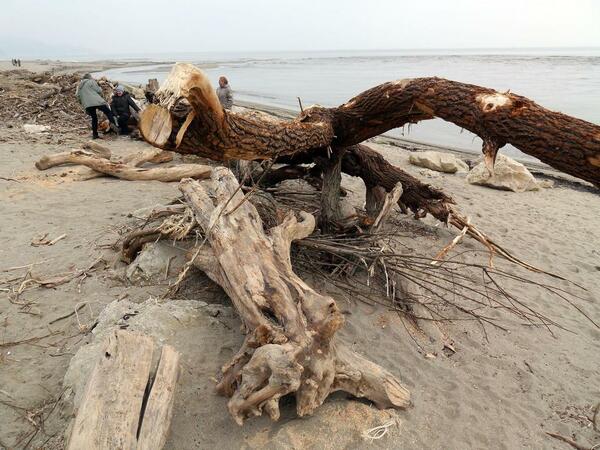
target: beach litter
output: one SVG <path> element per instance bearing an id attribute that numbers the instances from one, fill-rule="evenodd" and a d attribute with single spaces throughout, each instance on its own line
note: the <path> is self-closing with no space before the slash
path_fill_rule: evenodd
<path id="1" fill-rule="evenodd" d="M 378 426 L 365 430 L 361 435 L 363 439 L 372 441 L 382 439 L 388 432 L 390 427 L 397 425 L 397 419 L 392 419 L 379 426 Z"/>
<path id="2" fill-rule="evenodd" d="M 42 133 L 48 131 L 50 131 L 51 127 L 46 125 L 28 124 L 24 124 L 23 127 L 24 130 L 29 133 Z"/>

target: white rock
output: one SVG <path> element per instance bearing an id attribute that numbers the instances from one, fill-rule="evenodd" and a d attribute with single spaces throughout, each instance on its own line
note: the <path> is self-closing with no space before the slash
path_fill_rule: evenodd
<path id="1" fill-rule="evenodd" d="M 185 251 L 177 248 L 165 241 L 161 241 L 146 244 L 135 260 L 127 268 L 126 275 L 130 282 L 134 282 L 164 279 L 168 267 L 172 270 L 182 265 L 185 261 Z"/>
<path id="2" fill-rule="evenodd" d="M 425 177 L 430 178 L 438 178 L 441 176 L 439 172 L 433 171 L 429 169 L 424 169 L 426 168 L 419 170 L 419 174 Z"/>
<path id="3" fill-rule="evenodd" d="M 494 175 L 492 176 L 483 162 L 475 166 L 466 177 L 467 181 L 471 184 L 481 185 L 503 190 L 508 190 L 516 192 L 532 191 L 539 190 L 539 186 L 532 174 L 528 170 L 524 165 L 504 155 L 499 154 L 496 159 L 494 170 Z"/>
<path id="4" fill-rule="evenodd" d="M 23 127 L 24 130 L 29 133 L 40 133 L 45 132 L 50 130 L 50 126 L 34 124 L 24 124 Z"/>
<path id="5" fill-rule="evenodd" d="M 450 154 L 432 151 L 427 151 L 423 152 L 411 153 L 409 157 L 409 162 L 414 165 L 440 172 L 450 173 L 463 172 L 468 172 L 469 168 L 467 164 L 455 156 Z"/>

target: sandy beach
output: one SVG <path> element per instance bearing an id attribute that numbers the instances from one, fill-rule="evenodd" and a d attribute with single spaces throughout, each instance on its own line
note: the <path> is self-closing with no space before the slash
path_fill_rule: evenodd
<path id="1" fill-rule="evenodd" d="M 57 74 L 95 72 L 116 68 L 150 65 L 154 65 L 160 62 L 145 60 L 118 60 L 78 61 L 68 62 L 57 60 L 25 60 L 21 61 L 21 67 L 17 67 L 13 66 L 10 60 L 0 60 L 0 71 L 15 70 L 21 69 L 39 73 L 48 71 Z M 159 63 L 167 63 L 164 60 Z"/>
<path id="2" fill-rule="evenodd" d="M 279 449 L 401 448 L 428 449 L 567 449 L 569 445 L 547 435 L 554 432 L 589 447 L 600 443 L 600 329 L 591 322 L 600 323 L 600 194 L 597 189 L 541 165 L 529 164 L 536 177 L 553 180 L 553 187 L 521 193 L 496 190 L 467 183 L 464 175 L 426 171 L 408 162 L 411 153 L 430 149 L 418 143 L 377 138 L 371 145 L 391 163 L 452 195 L 459 210 L 487 233 L 530 264 L 559 274 L 573 283 L 530 274 L 496 258 L 497 265 L 576 294 L 575 307 L 541 289 L 507 278 L 502 285 L 532 308 L 556 321 L 564 328 L 531 326 L 499 309 L 489 312 L 502 320 L 505 330 L 482 326 L 472 321 L 451 321 L 416 331 L 400 313 L 383 306 L 370 306 L 339 295 L 334 288 L 323 283 L 312 287 L 335 297 L 347 320 L 341 333 L 355 349 L 399 377 L 412 393 L 413 406 L 403 411 L 377 410 L 373 405 L 340 392 L 330 397 L 311 417 L 297 418 L 293 399 L 284 399 L 278 423 L 261 416 L 238 427 L 227 411 L 227 399 L 216 395 L 214 377 L 241 345 L 240 322 L 226 295 L 207 280 L 188 284 L 176 298 L 160 299 L 178 273 L 174 266 L 161 281 L 132 283 L 124 275 L 126 269 L 111 246 L 136 210 L 168 202 L 178 195 L 178 183 L 120 181 L 106 176 L 80 181 L 81 168 L 66 165 L 41 172 L 33 166 L 41 156 L 76 148 L 89 139 L 88 122 L 72 124 L 72 128 L 35 134 L 24 132 L 20 118 L 0 123 L 0 324 L 0 448 L 63 448 L 66 431 L 74 413 L 65 378 L 71 360 L 83 346 L 95 343 L 129 314 L 128 329 L 152 333 L 163 342 L 173 345 L 183 356 L 167 449 L 256 449 L 268 447 Z M 429 217 L 418 220 L 397 210 L 394 223 L 400 224 L 406 251 L 432 258 L 459 233 Z M 63 73 L 104 70 L 133 63 L 105 61 L 81 64 L 24 61 L 22 69 Z M 55 287 L 28 287 L 15 299 L 13 290 L 30 277 L 39 279 L 92 267 L 87 275 Z M 150 147 L 143 142 L 107 134 L 101 142 L 119 157 Z M 488 252 L 477 242 L 467 237 L 452 251 L 468 261 L 487 264 Z M 344 176 L 343 185 L 350 193 L 348 201 L 359 209 L 364 203 L 364 186 L 360 179 Z M 377 441 L 364 438 L 363 431 L 388 423 L 388 433 Z M 50 240 L 65 235 L 53 245 L 33 245 L 45 236 Z M 474 155 L 452 152 L 464 160 L 475 160 Z M 9 62 L 0 62 L 0 71 L 13 70 Z M 178 154 L 172 164 L 189 160 Z"/>

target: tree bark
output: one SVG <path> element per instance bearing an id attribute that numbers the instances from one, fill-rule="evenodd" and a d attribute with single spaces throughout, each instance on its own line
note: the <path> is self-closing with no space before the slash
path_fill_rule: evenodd
<path id="1" fill-rule="evenodd" d="M 232 173 L 223 167 L 213 170 L 211 182 L 181 181 L 180 188 L 206 236 L 206 244 L 190 251 L 194 264 L 225 290 L 239 314 L 246 332 L 246 338 L 239 352 L 223 370 L 217 389 L 221 394 L 231 397 L 228 406 L 233 417 L 241 425 L 246 418 L 266 413 L 275 421 L 279 416 L 278 400 L 285 395 L 294 393 L 298 415 L 311 414 L 333 391 L 344 390 L 358 397 L 367 397 L 379 407 L 407 407 L 410 403 L 410 394 L 390 373 L 347 348 L 336 335 L 344 320 L 333 299 L 315 291 L 293 272 L 290 260 L 290 244 L 294 240 L 306 237 L 313 231 L 315 220 L 310 214 L 302 213 L 300 222 L 293 214 L 288 214 L 282 223 L 265 232 L 257 210 L 248 202 L 242 202 L 243 196 Z"/>
<path id="2" fill-rule="evenodd" d="M 455 204 L 454 200 L 440 189 L 436 189 L 388 162 L 381 154 L 367 145 L 360 144 L 347 147 L 343 155 L 341 169 L 343 173 L 361 178 L 365 184 L 368 196 L 375 193 L 377 187 L 381 187 L 387 192 L 391 192 L 398 183 L 402 184 L 403 191 L 398 203 L 404 212 L 408 209 L 414 212 L 417 217 L 422 217 L 428 212 L 442 222 L 447 222 L 451 205 Z M 321 173 L 323 168 L 319 166 L 326 157 L 326 148 L 313 152 L 303 152 L 277 158 L 276 162 L 290 165 L 277 169 L 281 176 L 276 181 L 286 178 L 284 174 L 288 174 L 290 178 L 302 178 L 303 173 Z M 317 165 L 309 170 L 295 165 L 302 164 L 308 164 L 316 161 Z M 371 202 L 376 200 L 371 198 L 367 206 L 372 207 Z"/>
<path id="3" fill-rule="evenodd" d="M 367 146 L 362 144 L 349 147 L 342 162 L 342 170 L 349 175 L 360 177 L 364 182 L 368 192 L 380 186 L 387 192 L 391 192 L 399 182 L 402 186 L 402 194 L 398 202 L 404 212 L 408 207 L 417 217 L 421 217 L 429 213 L 442 222 L 447 222 L 451 205 L 455 203 L 453 199 L 442 191 L 424 183 L 401 169 L 387 162 L 381 154 Z"/>
<path id="4" fill-rule="evenodd" d="M 483 139 L 483 152 L 487 165 L 492 169 L 498 149 L 509 143 L 559 170 L 600 186 L 600 126 L 546 109 L 526 98 L 512 93 L 501 93 L 487 88 L 433 77 L 388 82 L 365 91 L 337 108 L 312 107 L 304 110 L 295 120 L 287 121 L 263 118 L 225 111 L 219 103 L 215 93 L 203 72 L 188 64 L 177 64 L 156 94 L 159 103 L 150 107 L 141 115 L 140 130 L 143 137 L 152 144 L 164 149 L 197 154 L 216 160 L 243 159 L 268 159 L 283 155 L 326 147 L 348 147 L 397 127 L 436 117 L 442 118 L 476 134 Z"/>
<path id="5" fill-rule="evenodd" d="M 322 175 L 323 179 L 321 193 L 321 204 L 319 221 L 321 230 L 326 233 L 333 232 L 339 228 L 339 221 L 342 219 L 341 214 L 340 199 L 341 179 L 342 159 L 346 149 L 344 148 L 333 148 L 327 158 L 321 158 L 320 165 L 323 170 Z M 331 150 L 327 149 L 328 153 Z"/>

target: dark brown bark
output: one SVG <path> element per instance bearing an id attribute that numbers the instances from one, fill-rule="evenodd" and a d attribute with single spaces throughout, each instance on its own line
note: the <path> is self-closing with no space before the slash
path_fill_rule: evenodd
<path id="1" fill-rule="evenodd" d="M 178 64 L 157 94 L 160 105 L 154 105 L 142 114 L 140 129 L 145 139 L 155 146 L 184 153 L 194 153 L 216 160 L 241 159 L 270 159 L 278 156 L 330 146 L 345 147 L 354 145 L 391 129 L 435 117 L 449 121 L 480 136 L 484 142 L 483 149 L 487 164 L 492 166 L 497 149 L 508 143 L 562 171 L 600 186 L 600 126 L 543 108 L 527 98 L 511 93 L 500 93 L 491 89 L 438 78 L 422 78 L 384 83 L 360 94 L 337 108 L 314 107 L 304 110 L 295 120 L 285 121 L 224 111 L 204 73 L 190 65 Z"/>
<path id="2" fill-rule="evenodd" d="M 327 149 L 327 158 L 322 158 L 319 165 L 323 170 L 322 176 L 323 178 L 321 193 L 321 201 L 320 216 L 319 221 L 322 232 L 333 232 L 339 228 L 339 223 L 342 218 L 341 215 L 340 200 L 341 178 L 342 159 L 346 149 L 344 148 L 335 148 L 333 149 Z"/>
<path id="3" fill-rule="evenodd" d="M 404 171 L 386 161 L 382 155 L 366 145 L 355 145 L 347 148 L 342 164 L 342 169 L 344 173 L 362 178 L 368 190 L 372 189 L 378 186 L 384 188 L 386 192 L 390 192 L 398 183 L 402 183 L 403 191 L 398 204 L 404 211 L 408 207 L 418 218 L 430 213 L 440 221 L 447 222 L 450 211 L 450 205 L 455 203 L 453 199 L 440 190 L 426 184 Z"/>

